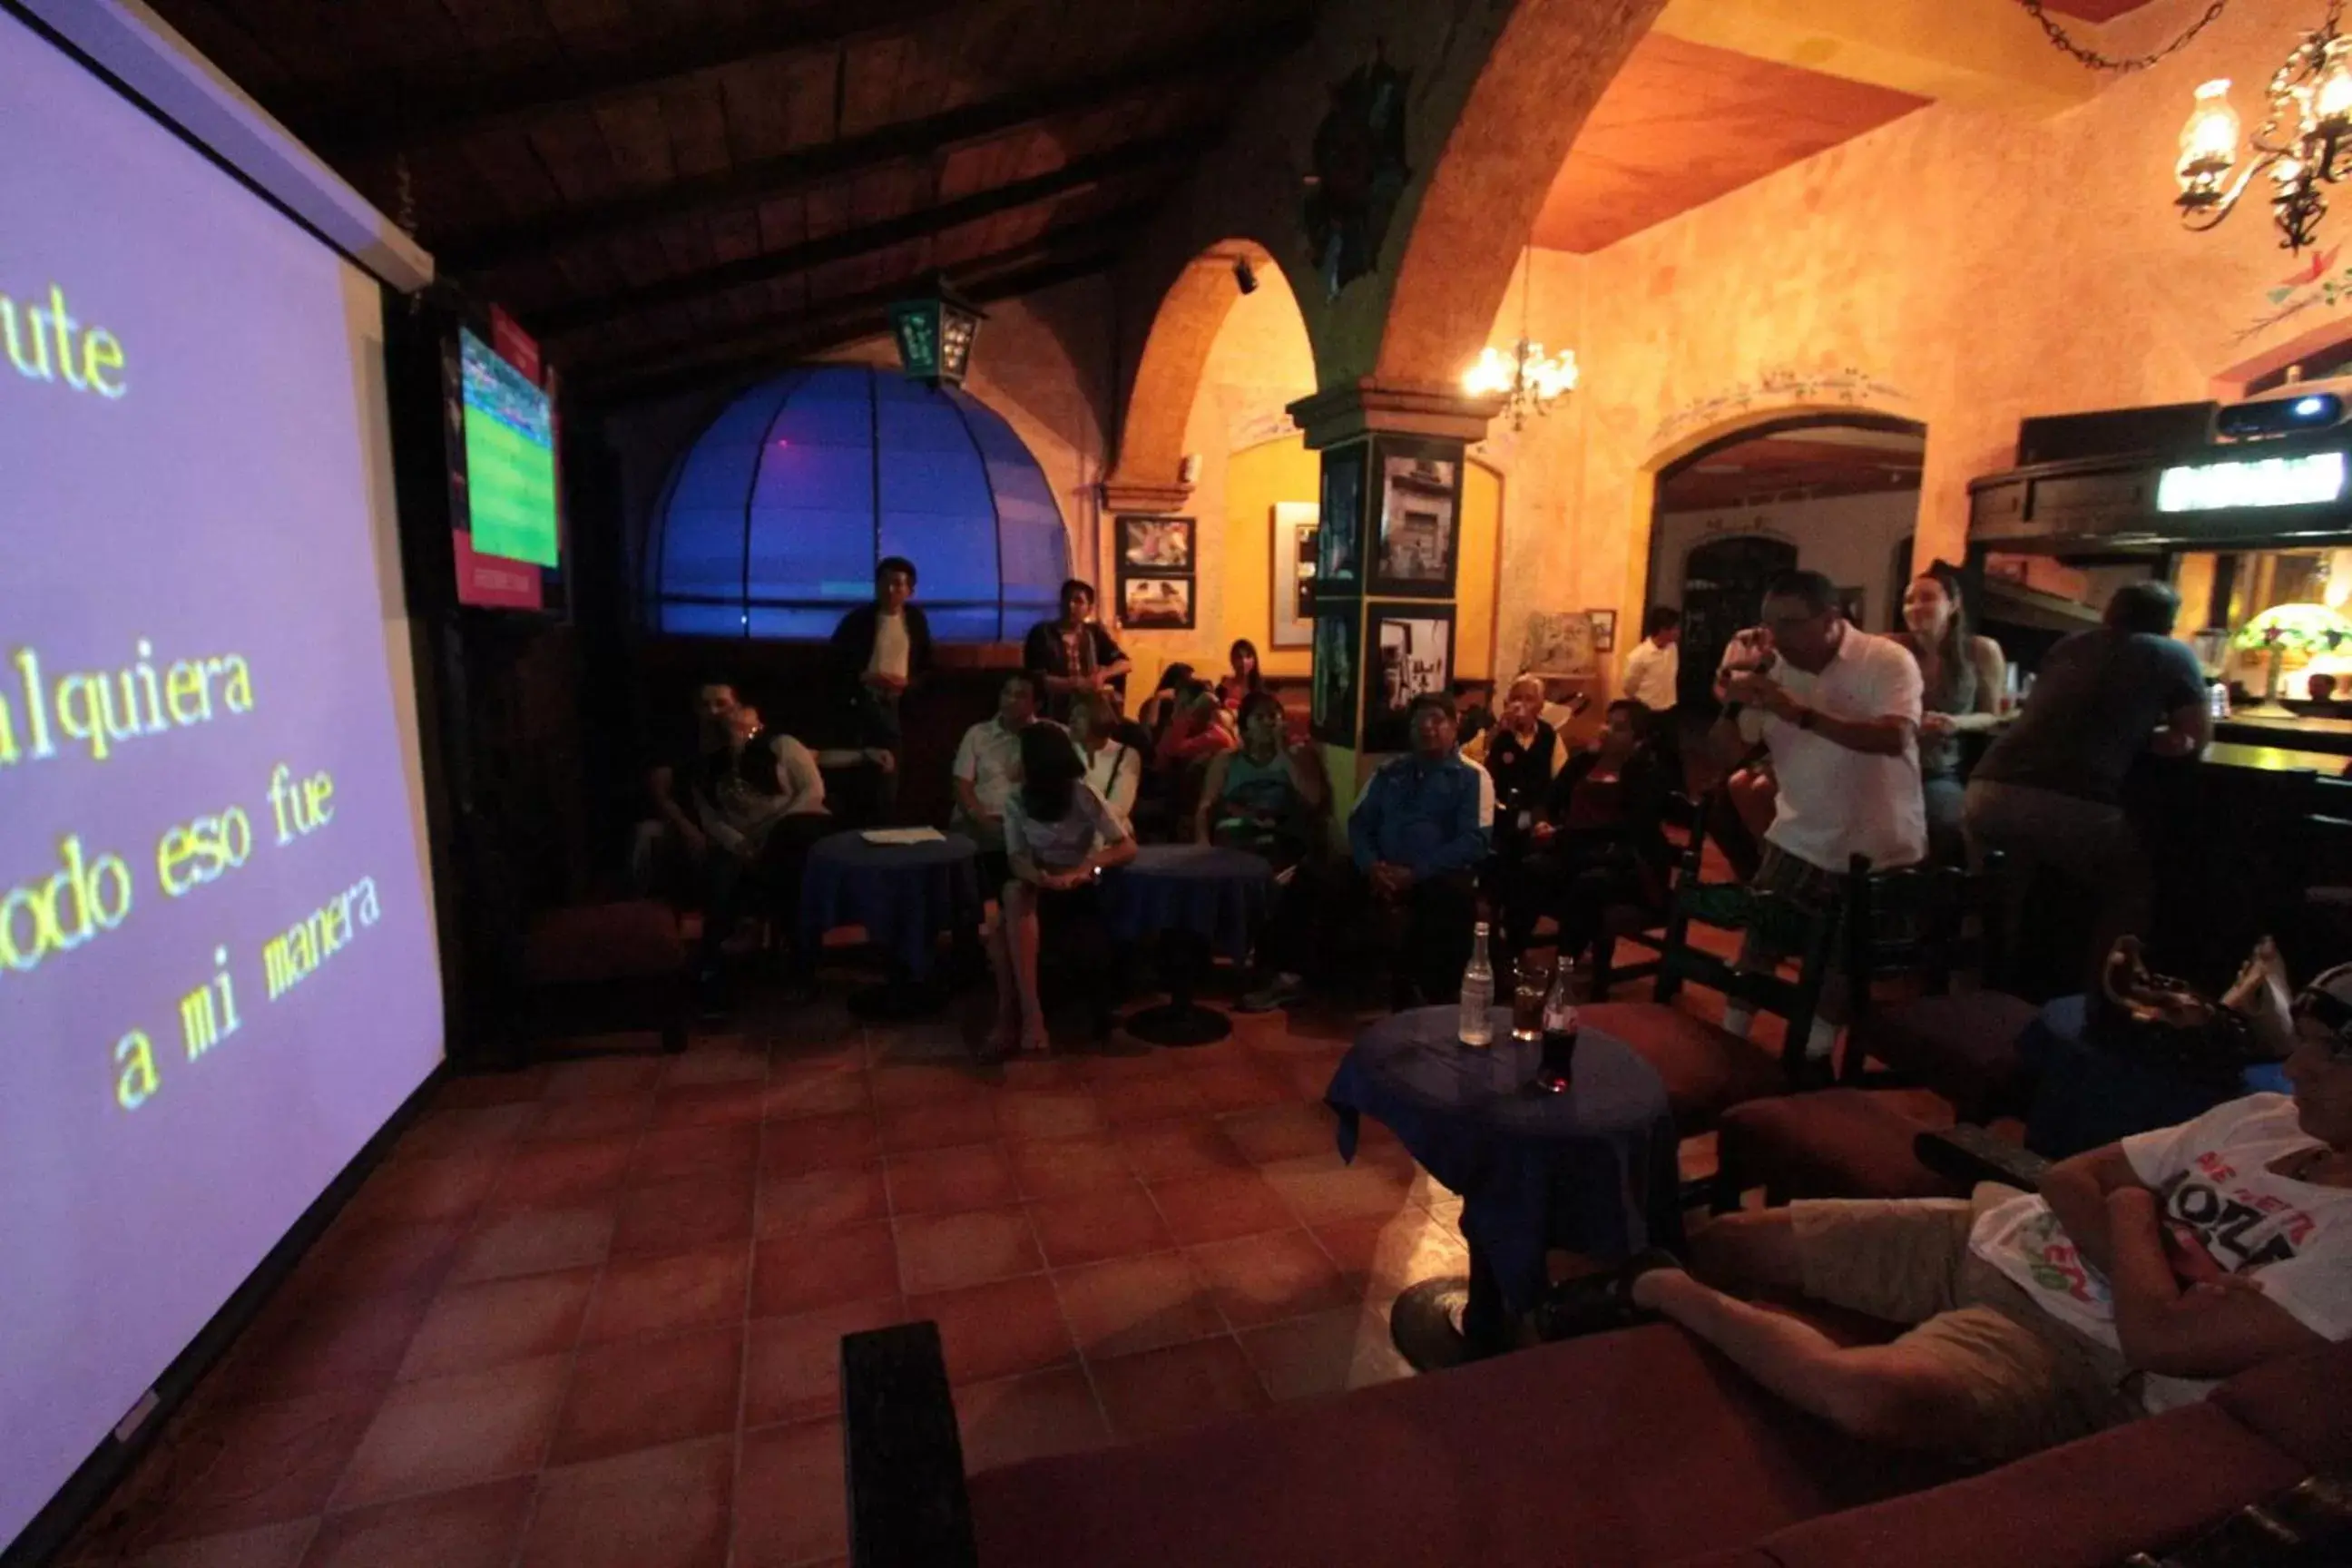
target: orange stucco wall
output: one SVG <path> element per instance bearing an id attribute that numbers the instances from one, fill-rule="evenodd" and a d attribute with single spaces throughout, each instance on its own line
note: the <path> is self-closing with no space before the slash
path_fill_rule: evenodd
<path id="1" fill-rule="evenodd" d="M 2021 416 L 2202 399 L 2233 366 L 2336 319 L 2352 331 L 2352 297 L 2327 303 L 2316 285 L 2290 289 L 2287 279 L 2305 265 L 2283 253 L 2258 199 L 2212 236 L 2183 233 L 2169 205 L 2176 140 L 2196 83 L 2215 75 L 2236 79 L 2242 112 L 2308 21 L 2297 7 L 2235 6 L 2196 46 L 2159 68 L 2113 82 L 2084 106 L 2048 119 L 1937 104 L 1589 257 L 1537 253 L 1533 325 L 1538 337 L 1578 349 L 1585 380 L 1571 406 L 1491 443 L 1511 478 L 1505 535 L 1502 644 L 1514 647 L 1528 609 L 1616 605 L 1622 626 L 1636 623 L 1645 585 L 1651 476 L 1661 463 L 1737 425 L 1794 408 L 1854 404 L 1923 421 L 1928 430 L 1918 538 L 1921 559 L 1960 552 L 1969 479 L 2010 465 Z M 2203 8 L 2193 0 L 2160 0 L 2108 34 L 2120 46 L 2171 36 Z M 1507 343 L 1518 331 L 1519 283 L 1515 279 L 1491 338 Z M 2340 244 L 2352 216 L 2338 216 L 2321 248 Z"/>

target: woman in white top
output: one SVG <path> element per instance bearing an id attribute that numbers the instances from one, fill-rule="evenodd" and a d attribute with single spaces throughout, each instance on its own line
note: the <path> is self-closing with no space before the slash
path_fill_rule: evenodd
<path id="1" fill-rule="evenodd" d="M 1140 784 L 1143 760 L 1139 752 L 1118 737 L 1116 717 L 1108 698 L 1102 692 L 1084 692 L 1073 701 L 1070 731 L 1085 764 L 1084 779 L 1114 812 L 1122 824 L 1130 824 Z"/>
<path id="2" fill-rule="evenodd" d="M 1083 778 L 1084 767 L 1066 731 L 1054 725 L 1035 724 L 1021 732 L 1022 786 L 1006 805 L 1003 828 L 1011 877 L 1003 889 L 1000 921 L 991 946 L 997 974 L 1000 1012 L 987 1047 L 992 1057 L 1010 1051 L 1016 1038 L 1024 1050 L 1043 1051 L 1049 1047 L 1038 990 L 1038 957 L 1043 926 L 1062 930 L 1096 920 L 1096 880 L 1101 870 L 1131 861 L 1137 851 L 1131 829 Z"/>

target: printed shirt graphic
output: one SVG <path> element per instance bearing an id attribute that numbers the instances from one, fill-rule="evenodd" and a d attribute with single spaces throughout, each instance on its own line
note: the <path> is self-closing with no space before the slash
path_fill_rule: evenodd
<path id="1" fill-rule="evenodd" d="M 2312 1148 L 2314 1141 L 2301 1131 L 2291 1097 L 2264 1093 L 2229 1102 L 2188 1123 L 2126 1139 L 2121 1145 L 2136 1173 L 2162 1195 L 2165 1217 L 2192 1232 L 2220 1265 L 2233 1274 L 2258 1270 L 2264 1297 L 2326 1340 L 2352 1338 L 2352 1190 L 2315 1185 L 2278 1175 L 2268 1167 L 2284 1157 Z M 2011 1200 L 1980 1216 L 1971 1236 L 1971 1249 L 2026 1290 L 2052 1316 L 2104 1345 L 2118 1346 L 2107 1281 L 2080 1256 L 2043 1199 L 2029 1194 Z M 2210 1384 L 2150 1375 L 2147 1380 L 2147 1404 L 2159 1410 L 2202 1396 Z"/>

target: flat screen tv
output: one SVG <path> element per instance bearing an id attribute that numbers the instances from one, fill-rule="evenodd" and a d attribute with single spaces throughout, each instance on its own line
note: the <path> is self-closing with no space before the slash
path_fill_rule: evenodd
<path id="1" fill-rule="evenodd" d="M 542 382 L 536 346 L 499 312 L 492 311 L 487 338 L 469 322 L 457 323 L 443 341 L 443 383 L 457 601 L 467 606 L 540 610 L 556 606 L 564 539 L 558 476 L 558 424 L 553 397 Z"/>

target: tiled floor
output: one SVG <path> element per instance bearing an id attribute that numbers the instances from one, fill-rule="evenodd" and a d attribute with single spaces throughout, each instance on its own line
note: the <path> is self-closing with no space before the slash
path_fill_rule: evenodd
<path id="1" fill-rule="evenodd" d="M 940 1323 L 971 1468 L 1171 1432 L 1255 1407 L 1403 1375 L 1383 1315 L 1403 1284 L 1465 1267 L 1454 1202 L 1375 1127 L 1356 1165 L 1340 1164 L 1321 1095 L 1353 1026 L 1245 1019 L 1222 1045 L 971 1067 L 953 1026 L 861 1028 L 824 1002 L 740 1033 L 698 1038 L 684 1057 L 616 1056 L 448 1083 L 98 1521 L 71 1561 L 162 1568 L 772 1568 L 838 1560 L 845 1550 L 835 1363 L 842 1333 L 915 1318 Z"/>

